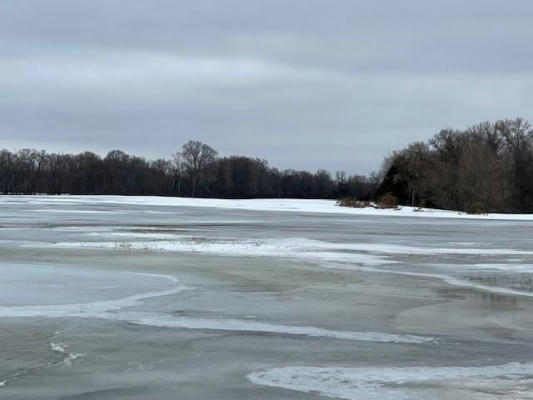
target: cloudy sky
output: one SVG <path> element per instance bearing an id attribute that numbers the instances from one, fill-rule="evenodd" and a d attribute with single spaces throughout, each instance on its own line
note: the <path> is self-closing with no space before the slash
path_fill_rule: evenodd
<path id="1" fill-rule="evenodd" d="M 0 11 L 0 146 L 12 149 L 32 147 L 65 152 L 90 150 L 103 154 L 115 148 L 152 158 L 171 155 L 188 139 L 201 139 L 224 155 L 241 154 L 264 158 L 281 168 L 345 170 L 351 173 L 365 173 L 378 168 L 384 155 L 414 140 L 426 139 L 445 127 L 464 127 L 479 121 L 521 116 L 533 120 L 533 1 L 465 0 L 458 1 L 256 0 L 1 0 Z"/>

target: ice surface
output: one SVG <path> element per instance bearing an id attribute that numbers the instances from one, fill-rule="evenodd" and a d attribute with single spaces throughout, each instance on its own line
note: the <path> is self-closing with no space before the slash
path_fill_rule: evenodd
<path id="1" fill-rule="evenodd" d="M 357 254 L 352 252 L 359 252 L 385 254 L 418 255 L 483 255 L 487 256 L 496 255 L 533 255 L 533 250 L 527 250 L 484 248 L 463 248 L 421 247 L 380 243 L 335 243 L 303 238 L 267 239 L 244 240 L 240 239 L 224 239 L 218 240 L 187 235 L 152 233 L 118 232 L 109 234 L 112 236 L 121 236 L 124 240 L 73 242 L 57 242 L 55 246 L 72 247 L 84 247 L 157 251 L 193 252 L 224 255 L 277 256 L 285 257 L 294 256 L 309 258 L 315 257 L 323 259 L 337 258 L 345 256 L 357 256 L 361 258 L 363 264 L 373 264 L 377 262 L 386 263 L 383 257 L 373 257 L 367 254 Z"/>
<path id="2" fill-rule="evenodd" d="M 261 384 L 349 399 L 464 399 L 491 400 L 531 398 L 533 379 L 529 379 L 528 364 L 506 363 L 531 359 L 531 315 L 533 260 L 529 221 L 490 221 L 493 216 L 460 216 L 479 220 L 429 219 L 419 218 L 441 215 L 436 211 L 353 210 L 337 208 L 332 201 L 268 200 L 238 201 L 107 196 L 75 197 L 20 197 L 0 197 L 0 250 L 4 264 L 0 263 L 0 321 L 3 333 L 0 346 L 6 354 L 0 365 L 0 392 L 11 398 L 31 398 L 43 393 L 50 399 L 83 396 L 93 392 L 95 398 L 127 397 L 131 386 L 147 388 L 146 398 L 223 398 L 306 397 L 305 393 L 288 392 L 245 382 L 246 373 Z M 196 291 L 186 287 L 173 273 L 196 286 Z M 26 265 L 45 261 L 66 267 Z M 66 368 L 83 353 L 76 368 Z M 168 274 L 131 274 L 130 270 Z M 191 382 L 184 395 L 180 382 Z M 291 369 L 264 369 L 302 364 Z M 24 369 L 24 379 L 17 378 L 21 364 Z M 458 213 L 445 212 L 447 217 L 457 218 Z M 142 359 L 143 366 L 129 370 Z M 494 297 L 483 292 L 507 294 Z M 64 333 L 56 336 L 51 333 L 59 329 Z"/>
<path id="3" fill-rule="evenodd" d="M 356 332 L 324 329 L 316 327 L 282 325 L 256 321 L 220 318 L 211 319 L 175 316 L 163 313 L 132 311 L 129 308 L 141 305 L 146 299 L 177 294 L 189 289 L 180 283 L 177 278 L 171 275 L 165 275 L 142 273 L 119 273 L 41 266 L 0 264 L 0 269 L 8 279 L 10 291 L 0 292 L 0 304 L 22 302 L 27 305 L 0 306 L 0 317 L 92 318 L 97 318 L 128 322 L 141 325 L 171 328 L 255 332 L 276 334 L 299 335 L 359 341 L 402 343 L 421 343 L 435 340 L 431 337 L 373 332 Z M 49 282 L 62 282 L 64 286 L 77 285 L 76 291 L 73 295 L 75 299 L 84 298 L 88 300 L 102 295 L 100 285 L 106 285 L 107 275 L 112 281 L 117 273 L 123 280 L 121 285 L 113 285 L 113 299 L 73 303 L 59 290 L 55 287 L 48 291 Z M 13 301 L 12 294 L 23 290 L 28 276 L 32 276 L 33 290 L 37 295 L 28 300 L 23 296 Z M 63 344 L 50 344 L 54 351 L 65 351 Z M 128 294 L 132 289 L 141 292 L 116 299 L 119 293 Z M 153 286 L 153 279 L 159 283 L 159 290 Z M 39 304 L 40 295 L 46 305 Z M 78 282 L 84 282 L 81 287 Z M 40 290 L 41 284 L 45 290 Z M 152 291 L 144 291 L 148 288 Z"/>
<path id="4" fill-rule="evenodd" d="M 102 271 L 80 268 L 72 268 L 52 266 L 0 263 L 0 311 L 8 307 L 14 313 L 17 309 L 22 315 L 28 307 L 35 311 L 39 308 L 44 313 L 52 311 L 58 314 L 75 310 L 79 312 L 102 311 L 121 308 L 126 306 L 138 304 L 143 298 L 162 293 L 176 293 L 184 288 L 178 285 L 174 277 L 169 275 L 151 275 L 109 271 Z"/>
<path id="5" fill-rule="evenodd" d="M 330 338 L 345 340 L 356 341 L 386 343 L 416 343 L 435 342 L 434 338 L 425 336 L 396 334 L 369 331 L 361 332 L 332 330 L 314 327 L 296 326 L 283 325 L 236 319 L 210 319 L 181 317 L 177 317 L 161 314 L 139 313 L 124 313 L 119 315 L 117 319 L 123 319 L 136 324 L 160 327 L 194 329 L 232 331 L 295 335 Z"/>
<path id="6" fill-rule="evenodd" d="M 359 246 L 348 243 L 332 243 L 301 238 L 244 240 L 238 239 L 223 239 L 219 240 L 183 235 L 170 235 L 175 240 L 156 240 L 161 238 L 167 239 L 169 235 L 165 234 L 131 234 L 123 233 L 124 240 L 73 242 L 58 242 L 53 246 L 66 247 L 89 248 L 100 248 L 116 250 L 161 251 L 210 254 L 232 256 L 259 256 L 303 259 L 313 261 L 344 261 L 362 265 L 382 265 L 394 262 L 381 255 L 366 254 L 354 251 L 365 246 Z M 153 240 L 138 240 L 140 237 Z"/>
<path id="7" fill-rule="evenodd" d="M 66 352 L 66 345 L 65 345 L 61 343 L 52 343 L 51 341 L 50 346 L 52 350 L 57 352 L 64 353 Z"/>
<path id="8" fill-rule="evenodd" d="M 252 383 L 304 392 L 316 392 L 329 397 L 353 400 L 396 400 L 419 399 L 437 399 L 442 397 L 437 394 L 426 391 L 420 384 L 437 387 L 445 381 L 460 381 L 465 387 L 467 383 L 475 386 L 481 380 L 484 385 L 506 380 L 516 383 L 533 377 L 533 364 L 513 362 L 501 365 L 461 367 L 373 367 L 351 368 L 319 367 L 296 366 L 292 367 L 275 368 L 264 371 L 249 373 L 248 378 Z M 529 399 L 528 392 L 517 393 L 513 399 Z"/>
<path id="9" fill-rule="evenodd" d="M 484 256 L 482 257 L 499 256 L 532 255 L 533 251 L 525 250 L 486 248 L 452 248 L 420 247 L 379 243 L 335 243 L 301 238 L 238 240 L 222 239 L 218 240 L 177 234 L 172 236 L 175 240 L 167 240 L 167 234 L 140 234 L 132 232 L 130 237 L 128 233 L 123 233 L 124 241 L 60 242 L 54 246 L 82 248 L 99 248 L 113 250 L 146 251 L 159 251 L 210 254 L 228 256 L 252 256 L 297 259 L 313 262 L 327 268 L 347 269 L 381 273 L 387 273 L 420 278 L 439 279 L 451 285 L 476 289 L 492 293 L 533 297 L 533 292 L 494 285 L 489 285 L 466 279 L 460 275 L 470 270 L 497 269 L 510 273 L 533 272 L 533 268 L 527 264 L 466 264 L 456 265 L 452 268 L 434 264 L 441 272 L 417 272 L 399 268 L 390 268 L 399 262 L 390 257 L 396 255 L 421 255 L 426 256 L 453 255 Z M 506 265 L 510 267 L 505 270 Z"/>
<path id="10" fill-rule="evenodd" d="M 398 269 L 394 270 L 382 268 L 363 267 L 359 267 L 359 270 L 364 271 L 378 273 L 384 273 L 415 277 L 423 278 L 436 279 L 440 280 L 454 286 L 477 289 L 483 292 L 506 295 L 533 297 L 533 291 L 519 290 L 511 288 L 494 285 L 488 285 L 443 273 L 435 273 L 415 272 Z M 342 268 L 342 265 L 337 267 Z"/>
<path id="11" fill-rule="evenodd" d="M 490 263 L 468 264 L 461 264 L 460 268 L 464 270 L 468 269 L 484 271 L 497 271 L 508 272 L 529 273 L 533 273 L 533 264 L 524 263 L 518 264 L 512 262 L 510 263 Z M 446 265 L 438 264 L 442 267 L 445 266 L 456 269 L 459 267 L 456 265 Z"/>
<path id="12" fill-rule="evenodd" d="M 69 346 L 62 343 L 54 343 L 50 342 L 50 348 L 54 351 L 58 353 L 66 355 L 64 356 L 63 362 L 65 366 L 70 367 L 74 361 L 86 355 L 87 354 L 77 353 L 71 353 L 66 351 Z"/>

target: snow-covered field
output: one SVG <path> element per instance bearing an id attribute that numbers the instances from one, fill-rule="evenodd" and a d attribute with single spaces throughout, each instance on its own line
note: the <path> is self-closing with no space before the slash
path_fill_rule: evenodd
<path id="1" fill-rule="evenodd" d="M 312 399 L 530 399 L 533 388 L 533 250 L 529 216 L 473 216 L 434 210 L 415 211 L 406 207 L 400 210 L 346 209 L 322 200 L 229 200 L 104 196 L 0 196 L 0 313 L 0 398 L 30 398 L 51 399 L 84 396 L 98 399 L 131 398 Z"/>
<path id="2" fill-rule="evenodd" d="M 402 206 L 397 209 L 377 209 L 372 207 L 362 208 L 350 208 L 338 206 L 334 200 L 303 199 L 242 199 L 238 200 L 228 199 L 190 198 L 143 196 L 65 196 L 0 196 L 0 201 L 24 201 L 45 206 L 54 205 L 53 209 L 41 209 L 40 212 L 61 212 L 96 213 L 100 211 L 74 210 L 62 210 L 55 207 L 59 204 L 116 204 L 171 207 L 195 207 L 233 209 L 256 211 L 290 212 L 309 213 L 328 213 L 370 216 L 396 216 L 419 217 L 448 218 L 477 219 L 533 221 L 533 214 L 500 214 L 496 213 L 482 214 L 468 214 L 463 212 Z"/>

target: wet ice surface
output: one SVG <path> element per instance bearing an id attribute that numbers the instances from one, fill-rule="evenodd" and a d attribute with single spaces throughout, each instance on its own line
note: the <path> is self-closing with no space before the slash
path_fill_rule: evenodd
<path id="1" fill-rule="evenodd" d="M 278 325 L 266 323 L 224 318 L 216 319 L 194 318 L 171 316 L 167 314 L 142 311 L 128 311 L 128 309 L 142 304 L 143 300 L 177 294 L 190 289 L 180 284 L 174 276 L 140 273 L 119 273 L 40 266 L 0 264 L 5 279 L 0 288 L 5 287 L 5 291 L 0 292 L 0 304 L 8 304 L 0 307 L 0 317 L 88 318 L 107 319 L 157 327 L 230 331 L 238 331 L 311 336 L 316 337 L 328 337 L 345 340 L 403 343 L 420 343 L 433 341 L 433 338 L 414 335 L 399 335 L 377 332 L 354 332 L 330 330 L 321 328 Z"/>
<path id="2" fill-rule="evenodd" d="M 103 272 L 86 269 L 41 265 L 10 264 L 0 263 L 2 278 L 0 282 L 0 310 L 19 309 L 53 305 L 55 310 L 62 306 L 71 306 L 75 304 L 84 304 L 108 302 L 112 308 L 113 301 L 129 298 L 140 293 L 152 293 L 172 288 L 175 283 L 164 276 L 134 273 L 109 271 Z"/>
<path id="3" fill-rule="evenodd" d="M 172 205 L 172 199 L 137 201 L 106 196 L 97 198 L 38 197 L 0 197 L 0 348 L 6 355 L 0 359 L 0 398 L 207 398 L 296 398 L 397 399 L 532 398 L 532 344 L 533 250 L 529 221 L 479 220 L 358 215 L 306 213 L 294 202 L 287 202 L 288 211 L 275 211 L 246 209 L 212 208 Z"/>
<path id="4" fill-rule="evenodd" d="M 299 367 L 276 368 L 263 372 L 255 372 L 248 375 L 249 379 L 254 383 L 306 392 L 314 391 L 329 397 L 349 399 L 382 400 L 402 400 L 420 398 L 431 398 L 455 386 L 470 387 L 484 389 L 478 398 L 491 398 L 491 394 L 486 392 L 488 387 L 498 394 L 499 389 L 505 388 L 506 395 L 527 398 L 532 398 L 523 391 L 524 387 L 531 387 L 533 376 L 533 364 L 519 363 L 508 363 L 496 366 L 480 367 L 416 367 L 394 368 L 333 368 Z M 418 387 L 412 386 L 418 383 Z"/>

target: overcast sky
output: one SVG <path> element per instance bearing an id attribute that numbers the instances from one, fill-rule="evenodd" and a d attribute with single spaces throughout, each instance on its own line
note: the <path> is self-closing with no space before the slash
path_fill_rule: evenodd
<path id="1" fill-rule="evenodd" d="M 378 168 L 384 155 L 415 140 L 424 140 L 446 127 L 464 127 L 480 121 L 520 116 L 533 120 L 533 1 L 448 0 L 444 1 L 268 0 L 187 0 L 0 0 L 0 147 L 11 149 L 34 147 L 51 151 L 76 152 L 88 149 L 102 154 L 116 148 L 151 158 L 171 156 L 187 139 L 200 139 L 218 150 L 222 155 L 241 154 L 268 159 L 271 165 L 283 168 L 345 170 L 350 173 L 365 173 Z"/>

